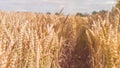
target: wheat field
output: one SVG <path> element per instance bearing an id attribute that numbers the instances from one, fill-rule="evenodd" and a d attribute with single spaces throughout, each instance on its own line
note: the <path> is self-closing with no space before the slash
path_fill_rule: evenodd
<path id="1" fill-rule="evenodd" d="M 0 11 L 0 68 L 120 68 L 120 29 L 119 25 L 120 21 L 120 10 L 114 10 L 116 11 L 107 12 L 104 16 L 100 15 L 95 15 L 86 17 L 74 16 L 66 15 L 68 16 L 62 15 L 53 15 L 36 13 L 28 12 L 12 12 Z"/>

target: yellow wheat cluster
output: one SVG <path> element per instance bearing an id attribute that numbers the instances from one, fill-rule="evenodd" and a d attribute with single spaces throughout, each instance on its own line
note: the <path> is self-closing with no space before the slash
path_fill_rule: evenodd
<path id="1" fill-rule="evenodd" d="M 120 29 L 119 24 L 120 20 L 119 18 L 120 13 L 119 10 L 116 10 L 116 13 L 111 11 L 111 12 L 106 13 L 105 17 L 102 17 L 100 14 L 86 17 L 74 16 L 66 15 L 68 16 L 62 15 L 53 15 L 36 13 L 26 12 L 6 12 L 1 11 L 0 14 L 0 68 L 119 68 L 120 66 L 120 39 L 119 41 L 120 35 Z"/>

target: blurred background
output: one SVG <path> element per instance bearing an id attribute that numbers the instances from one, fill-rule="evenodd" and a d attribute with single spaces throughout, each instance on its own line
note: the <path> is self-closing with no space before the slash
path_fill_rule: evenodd
<path id="1" fill-rule="evenodd" d="M 46 13 L 48 12 L 53 13 L 57 12 L 61 10 L 61 8 L 65 8 L 64 9 L 63 13 L 66 14 L 76 14 L 77 12 L 89 14 L 93 12 L 94 11 L 99 12 L 97 11 L 104 10 L 111 10 L 111 8 L 115 6 L 116 2 L 116 0 L 0 0 L 0 10 L 11 11 L 20 11 L 35 12 L 39 12 Z"/>

